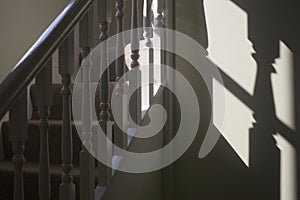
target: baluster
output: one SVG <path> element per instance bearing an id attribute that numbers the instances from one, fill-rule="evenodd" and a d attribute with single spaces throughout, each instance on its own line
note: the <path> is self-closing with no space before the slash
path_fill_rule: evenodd
<path id="1" fill-rule="evenodd" d="M 101 53 L 100 64 L 101 74 L 99 94 L 100 98 L 100 111 L 99 119 L 101 128 L 105 131 L 107 137 L 111 138 L 112 133 L 108 131 L 112 126 L 110 122 L 109 123 L 110 115 L 108 110 L 109 108 L 109 93 L 110 95 L 109 88 L 109 69 L 102 71 L 102 69 L 105 69 L 107 65 L 107 44 L 106 42 L 101 45 Z M 108 37 L 108 24 L 110 20 L 110 4 L 109 0 L 99 0 L 98 9 L 99 14 L 98 19 L 100 26 L 100 37 L 99 35 L 100 42 L 104 42 Z M 111 168 L 105 165 L 98 161 L 98 186 L 108 186 L 110 179 L 112 175 L 112 171 Z M 99 141 L 98 145 L 105 145 L 106 153 L 106 162 L 111 162 L 112 158 L 112 154 L 111 150 L 106 142 L 107 141 Z M 99 148 L 99 149 L 105 149 L 103 148 Z M 98 153 L 103 153 L 102 151 Z M 103 146 L 98 146 L 101 147 Z"/>
<path id="2" fill-rule="evenodd" d="M 140 42 L 139 40 L 138 21 L 138 1 L 136 0 L 132 0 L 132 4 L 131 25 L 131 66 L 132 70 L 130 74 L 129 81 L 129 90 L 133 92 L 134 88 L 136 88 L 141 86 L 141 72 L 139 68 L 139 64 L 138 60 L 140 56 L 139 53 Z M 141 115 L 141 89 L 139 88 L 133 94 L 131 98 L 130 107 L 130 113 L 134 122 L 138 124 L 140 123 Z"/>
<path id="3" fill-rule="evenodd" d="M 143 23 L 144 33 L 144 37 L 146 41 L 146 46 L 148 47 L 152 47 L 152 43 L 151 38 L 153 34 L 152 26 L 151 21 L 151 10 L 152 0 L 144 0 L 143 15 Z"/>
<path id="4" fill-rule="evenodd" d="M 116 0 L 116 6 L 117 12 L 116 10 L 117 28 L 117 35 L 116 54 L 116 77 L 117 81 L 123 76 L 124 72 L 124 64 L 125 60 L 124 55 L 124 48 L 123 33 L 122 35 L 123 30 L 124 12 L 124 0 Z M 123 89 L 122 87 L 119 89 Z"/>
<path id="5" fill-rule="evenodd" d="M 164 0 L 152 0 L 153 13 L 154 21 L 154 32 L 157 33 L 153 35 L 153 40 L 154 46 L 163 46 L 166 39 L 164 35 L 165 34 L 163 29 L 160 29 L 164 27 L 164 17 L 163 12 Z M 161 67 L 156 67 L 161 65 L 164 61 L 163 62 L 164 57 L 164 53 L 160 50 L 154 49 L 153 52 L 154 64 L 153 71 L 155 78 L 155 80 L 156 84 L 161 82 L 165 77 L 164 73 L 165 74 L 164 70 L 161 70 Z M 156 93 L 158 89 L 157 87 L 154 87 L 154 93 Z M 165 48 L 160 48 L 163 49 Z"/>
<path id="6" fill-rule="evenodd" d="M 90 56 L 91 47 L 93 46 L 93 11 L 91 8 L 80 22 L 80 39 L 79 43 L 82 50 L 81 55 L 83 59 L 81 65 L 82 70 L 83 74 L 82 101 L 82 137 L 83 141 L 82 145 L 82 149 L 80 153 L 80 200 L 90 200 L 94 199 L 94 159 L 88 151 L 93 151 L 92 146 L 92 134 L 91 99 L 90 90 L 91 86 L 90 81 L 90 69 L 91 65 Z"/>
<path id="7" fill-rule="evenodd" d="M 149 49 L 149 92 L 149 103 L 150 105 L 153 98 L 154 92 L 153 86 L 154 76 L 153 61 L 154 63 L 153 50 L 153 45 L 151 39 L 151 38 L 153 35 L 153 31 L 151 21 L 151 10 L 152 0 L 144 0 L 144 9 L 143 13 L 144 13 L 143 21 L 144 33 L 144 37 L 146 42 L 145 44 Z"/>
<path id="8" fill-rule="evenodd" d="M 115 61 L 116 69 L 116 81 L 119 81 L 116 85 L 115 93 L 117 101 L 118 101 L 117 104 L 120 108 L 120 112 L 118 113 L 120 121 L 119 125 L 123 127 L 121 127 L 115 126 L 114 132 L 115 134 L 115 142 L 119 147 L 126 148 L 127 146 L 127 134 L 123 133 L 122 128 L 124 131 L 127 127 L 127 117 L 126 119 L 127 114 L 124 109 L 127 104 L 127 97 L 125 94 L 125 87 L 124 87 L 126 83 L 124 80 L 120 81 L 119 80 L 124 74 L 125 65 L 124 46 L 124 40 L 122 32 L 123 32 L 124 9 L 124 0 L 116 0 L 116 8 L 117 30 L 116 53 L 116 63 Z M 115 155 L 120 153 L 122 156 L 122 152 L 116 152 L 115 151 Z"/>
<path id="9" fill-rule="evenodd" d="M 62 132 L 61 146 L 62 154 L 62 167 L 63 173 L 62 178 L 62 182 L 59 189 L 60 196 L 60 200 L 75 200 L 75 187 L 71 173 L 73 167 L 72 163 L 73 155 L 73 143 L 72 139 L 71 116 L 71 91 L 70 87 L 71 81 L 71 74 L 73 74 L 74 66 L 74 33 L 72 32 L 59 48 L 59 73 L 62 78 L 62 87 L 61 91 L 63 102 L 63 106 L 62 121 L 63 119 Z"/>
<path id="10" fill-rule="evenodd" d="M 145 4 L 144 0 L 140 0 L 142 1 L 139 1 L 138 9 L 140 12 L 139 16 L 138 17 L 138 21 L 139 21 L 138 25 L 139 31 L 139 40 L 144 40 L 145 38 L 144 39 L 143 28 L 144 17 L 143 13 L 144 5 Z"/>
<path id="11" fill-rule="evenodd" d="M 153 0 L 153 7 L 154 23 L 154 27 L 160 28 L 163 27 L 163 0 Z"/>
<path id="12" fill-rule="evenodd" d="M 36 103 L 38 108 L 38 112 L 40 119 L 38 124 L 40 131 L 40 158 L 39 156 L 40 161 L 39 165 L 40 169 L 39 174 L 39 195 L 40 199 L 49 200 L 51 195 L 50 175 L 49 152 L 48 138 L 49 120 L 48 122 L 49 114 L 49 110 L 52 103 L 52 60 L 50 59 L 45 66 L 40 72 L 36 78 Z"/>
<path id="13" fill-rule="evenodd" d="M 9 115 L 10 129 L 9 139 L 12 144 L 13 155 L 12 162 L 15 168 L 14 177 L 14 200 L 24 200 L 24 193 L 23 170 L 23 166 L 25 162 L 24 153 L 25 146 L 25 142 L 27 139 L 27 102 L 27 88 L 18 98 L 16 102 L 10 110 Z"/>
<path id="14" fill-rule="evenodd" d="M 154 59 L 154 51 L 152 47 L 152 45 L 149 49 L 149 84 L 150 82 L 149 87 L 149 104 L 150 106 L 153 99 L 154 95 L 154 65 L 153 67 Z"/>

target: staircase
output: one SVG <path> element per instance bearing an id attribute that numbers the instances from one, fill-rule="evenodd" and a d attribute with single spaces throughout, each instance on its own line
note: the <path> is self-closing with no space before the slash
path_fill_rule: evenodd
<path id="1" fill-rule="evenodd" d="M 36 93 L 34 89 L 36 85 L 32 85 L 30 89 L 30 98 L 32 103 L 33 111 L 31 118 L 28 122 L 28 139 L 25 145 L 25 150 L 24 155 L 26 159 L 26 163 L 24 166 L 24 181 L 25 199 L 39 199 L 38 194 L 38 176 L 39 170 L 40 134 L 38 125 L 39 119 L 35 102 Z M 51 167 L 50 166 L 51 182 L 51 199 L 59 199 L 58 195 L 59 193 L 58 189 L 61 182 L 61 153 L 60 153 L 62 121 L 62 100 L 60 92 L 62 86 L 58 84 L 53 84 L 53 106 L 51 107 L 49 123 L 50 123 L 49 132 L 49 155 Z M 0 181 L 0 199 L 2 200 L 13 199 L 13 185 L 14 167 L 11 161 L 13 156 L 11 143 L 9 140 L 9 122 L 3 122 L 2 128 L 4 147 L 5 161 L 1 162 L 0 167 L 0 179 L 5 181 Z M 76 187 L 79 188 L 79 153 L 81 150 L 81 142 L 74 125 L 72 125 L 73 141 L 73 167 L 72 173 Z M 78 193 L 77 198 L 78 200 Z"/>
<path id="2" fill-rule="evenodd" d="M 25 150 L 24 155 L 26 159 L 26 164 L 24 165 L 25 199 L 39 199 L 38 194 L 38 183 L 39 161 L 39 153 L 40 149 L 39 144 L 40 138 L 40 134 L 38 126 L 38 115 L 36 106 L 34 101 L 36 94 L 34 89 L 35 85 L 32 85 L 30 89 L 30 98 L 32 103 L 33 109 L 31 120 L 28 121 L 28 139 Z M 62 85 L 56 84 L 53 87 L 53 96 L 54 104 L 50 112 L 49 144 L 49 151 L 51 167 L 50 166 L 51 182 L 51 189 L 52 199 L 58 199 L 58 195 L 59 193 L 58 188 L 61 181 L 61 157 L 60 153 L 62 120 L 61 118 L 62 108 L 62 100 L 60 92 L 61 86 Z M 8 182 L 1 182 L 0 188 L 1 200 L 9 199 L 13 199 L 13 185 L 14 167 L 10 161 L 13 156 L 11 144 L 9 140 L 9 122 L 4 122 L 2 128 L 4 143 L 4 152 L 6 160 L 7 161 L 1 162 L 0 171 L 1 180 L 8 180 Z M 79 188 L 79 153 L 81 149 L 81 143 L 74 125 L 72 125 L 73 141 L 73 163 L 74 167 L 72 173 L 76 187 Z M 78 200 L 78 193 L 77 198 Z"/>
<path id="3" fill-rule="evenodd" d="M 28 126 L 28 139 L 25 145 L 24 155 L 26 159 L 26 163 L 24 166 L 24 181 L 25 199 L 39 200 L 38 189 L 39 161 L 40 143 L 40 131 L 38 126 L 39 120 L 38 111 L 36 103 L 36 97 L 35 84 L 32 84 L 30 88 L 30 98 L 33 110 L 32 112 L 31 119 L 27 122 Z M 51 182 L 51 199 L 54 200 L 59 199 L 59 186 L 61 182 L 61 177 L 62 173 L 61 166 L 61 137 L 63 121 L 62 120 L 62 96 L 61 94 L 62 84 L 52 84 L 53 98 L 53 105 L 50 109 L 50 114 L 49 121 L 50 125 L 49 130 L 49 151 Z M 13 199 L 13 193 L 14 167 L 11 161 L 13 155 L 11 142 L 9 140 L 9 122 L 7 121 L 2 124 L 1 130 L 3 134 L 3 144 L 5 160 L 0 162 L 0 180 L 8 180 L 6 181 L 0 181 L 0 200 L 4 200 Z M 82 142 L 79 137 L 76 129 L 74 123 L 72 123 L 73 153 L 73 169 L 71 174 L 73 175 L 73 181 L 79 191 L 79 154 L 82 148 Z M 110 90 L 111 92 L 115 84 L 115 67 L 114 63 L 110 67 Z M 95 103 L 96 112 L 100 114 L 99 92 L 96 92 Z M 76 193 L 76 199 L 79 199 L 79 193 Z M 96 174 L 95 176 L 95 182 L 96 180 Z"/>
<path id="4" fill-rule="evenodd" d="M 79 108 L 88 114 L 81 117 L 81 129 L 78 134 L 74 124 L 71 106 L 72 90 L 73 84 L 71 78 L 75 72 L 74 65 L 74 48 L 81 48 L 82 70 L 82 89 L 84 93 L 81 98 L 83 102 L 88 97 L 92 98 L 88 92 L 93 84 L 89 78 L 92 73 L 88 57 L 95 44 L 93 20 L 98 15 L 97 21 L 100 26 L 98 41 L 103 42 L 108 38 L 108 26 L 111 22 L 110 16 L 109 0 L 72 0 L 63 12 L 59 15 L 8 75 L 0 84 L 0 96 L 5 98 L 0 98 L 0 120 L 9 111 L 10 119 L 2 124 L 3 145 L 5 160 L 0 161 L 0 200 L 49 199 L 72 200 L 76 199 L 85 200 L 101 199 L 97 191 L 109 188 L 113 178 L 112 169 L 96 161 L 91 155 L 85 143 L 95 148 L 92 143 L 94 135 L 92 121 L 89 117 L 90 102 L 84 102 Z M 119 34 L 111 54 L 109 47 L 102 47 L 100 55 L 100 68 L 107 65 L 106 57 L 115 55 L 113 64 L 103 74 L 97 85 L 95 100 L 95 106 L 99 123 L 111 131 L 113 143 L 124 149 L 128 148 L 128 136 L 122 130 L 129 130 L 127 116 L 130 110 L 135 122 L 140 123 L 142 110 L 141 103 L 141 94 L 137 93 L 132 97 L 134 104 L 127 110 L 129 90 L 140 84 L 141 77 L 139 49 L 131 51 L 131 58 L 124 51 L 125 47 L 121 34 Z M 120 107 L 118 115 L 122 116 L 122 129 L 113 125 L 113 118 L 109 103 L 116 80 L 122 77 L 129 69 L 134 72 L 134 80 L 120 81 L 115 91 Z M 130 43 L 126 48 L 140 46 L 140 38 L 136 29 L 142 25 L 138 23 L 138 0 L 132 0 Z M 124 0 L 116 0 L 116 17 L 117 33 L 123 32 Z M 52 61 L 53 55 L 57 49 L 59 54 L 58 72 L 62 84 L 52 83 Z M 148 32 L 152 26 L 150 14 L 151 5 L 150 0 L 144 0 L 147 8 L 147 17 L 144 16 L 145 24 L 145 41 L 152 43 Z M 114 150 L 103 144 L 109 154 L 108 161 L 114 163 L 115 156 L 120 158 L 120 152 L 110 152 Z M 27 92 L 28 88 L 33 111 L 29 121 L 27 118 Z M 77 23 L 79 28 L 79 35 L 77 45 L 74 39 L 74 30 Z M 153 90 L 149 87 L 149 103 L 153 98 Z M 151 46 L 147 46 L 148 54 Z M 31 84 L 35 79 L 35 84 Z M 117 158 L 117 163 L 121 160 Z M 96 9 L 97 13 L 93 14 Z M 131 66 L 128 70 L 127 66 Z"/>

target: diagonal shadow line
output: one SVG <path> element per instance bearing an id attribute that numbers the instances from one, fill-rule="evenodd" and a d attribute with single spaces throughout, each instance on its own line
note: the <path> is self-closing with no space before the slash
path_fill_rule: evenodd
<path id="1" fill-rule="evenodd" d="M 275 122 L 276 130 L 278 130 L 283 137 L 289 142 L 296 147 L 299 145 L 298 143 L 298 139 L 297 136 L 296 131 L 293 130 L 288 127 L 276 117 Z"/>
<path id="2" fill-rule="evenodd" d="M 294 144 L 298 143 L 297 142 L 293 142 L 294 140 L 296 141 L 297 139 L 296 135 L 296 131 L 291 129 L 288 127 L 280 120 L 275 116 L 275 123 L 274 121 L 277 130 L 280 131 L 281 135 L 282 135 L 290 142 Z M 250 2 L 243 0 L 229 0 L 232 2 L 236 5 L 243 10 L 248 13 L 247 8 L 251 2 Z M 297 85 L 296 83 L 295 86 Z"/>
<path id="3" fill-rule="evenodd" d="M 224 86 L 233 94 L 245 104 L 250 109 L 254 112 L 254 106 L 253 101 L 254 103 L 253 97 L 246 91 L 237 83 L 221 69 L 219 67 L 218 69 L 219 71 L 223 80 Z"/>
<path id="4" fill-rule="evenodd" d="M 254 106 L 253 102 L 254 102 L 253 97 L 246 91 L 220 68 L 218 68 L 219 71 L 223 80 L 224 86 L 225 87 L 234 95 L 240 100 L 250 109 L 254 112 L 255 112 Z M 294 145 L 298 145 L 297 142 L 297 137 L 296 132 L 288 127 L 280 120 L 276 117 L 275 118 L 274 125 L 276 130 L 278 130 L 282 136 L 286 138 L 290 143 Z"/>

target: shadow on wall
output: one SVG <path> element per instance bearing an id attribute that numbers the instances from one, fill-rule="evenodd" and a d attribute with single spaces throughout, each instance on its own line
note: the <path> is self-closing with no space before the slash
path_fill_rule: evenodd
<path id="1" fill-rule="evenodd" d="M 300 28 L 296 21 L 300 14 L 297 10 L 297 2 L 292 0 L 284 1 L 236 0 L 232 1 L 222 0 L 204 0 L 201 7 L 187 4 L 184 0 L 177 2 L 179 7 L 184 6 L 191 11 L 205 14 L 205 24 L 201 31 L 207 31 L 206 43 L 193 36 L 185 27 L 190 27 L 181 22 L 185 21 L 185 16 L 180 14 L 181 10 L 176 10 L 177 15 L 176 22 L 177 30 L 185 33 L 197 40 L 208 49 L 210 59 L 218 65 L 224 81 L 226 100 L 226 110 L 224 126 L 215 124 L 216 128 L 221 132 L 222 136 L 213 150 L 207 157 L 201 160 L 197 159 L 197 152 L 202 141 L 206 124 L 202 122 L 202 127 L 193 145 L 186 154 L 175 163 L 176 182 L 175 189 L 177 199 L 182 199 L 188 197 L 188 199 L 245 199 L 296 200 L 300 196 L 297 190 L 300 181 L 299 164 L 299 136 L 296 131 L 300 129 L 300 106 L 295 103 L 300 101 L 300 84 L 297 78 L 300 74 L 299 56 L 300 44 L 299 40 Z M 196 78 L 191 76 L 194 72 L 177 67 L 188 78 L 199 92 L 199 98 L 203 98 L 203 93 L 207 93 L 201 77 Z M 203 110 L 207 110 L 207 100 L 200 100 L 201 114 Z M 185 61 L 177 59 L 177 64 L 188 65 Z M 193 19 L 188 22 L 196 24 L 200 20 Z M 216 82 L 213 87 L 224 87 Z M 217 114 L 217 110 L 212 111 Z"/>

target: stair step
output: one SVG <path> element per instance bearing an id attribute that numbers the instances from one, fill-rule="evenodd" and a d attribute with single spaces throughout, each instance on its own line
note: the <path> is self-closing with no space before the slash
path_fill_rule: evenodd
<path id="1" fill-rule="evenodd" d="M 52 120 L 62 120 L 62 114 L 63 104 L 62 97 L 60 93 L 62 86 L 61 84 L 53 84 L 52 87 L 53 96 L 52 94 L 53 104 L 53 106 L 51 106 L 50 111 L 50 115 L 49 119 Z M 32 105 L 32 114 L 31 119 L 33 120 L 37 120 L 39 119 L 37 105 L 36 107 L 35 92 L 35 84 L 32 84 L 30 88 L 30 97 Z M 99 89 L 96 90 L 95 99 L 95 109 L 98 114 L 100 111 L 99 104 L 100 106 L 99 95 Z M 112 94 L 113 89 L 115 85 L 115 82 L 110 82 L 109 85 L 110 94 L 109 97 L 109 101 Z M 73 85 L 70 86 L 73 87 Z"/>
<path id="2" fill-rule="evenodd" d="M 26 162 L 23 168 L 24 172 L 24 183 L 25 199 L 35 200 L 39 200 L 38 193 L 38 181 L 39 165 L 35 163 Z M 6 180 L 4 181 L 0 181 L 0 200 L 6 200 L 13 199 L 13 193 L 14 171 L 14 167 L 12 163 L 8 161 L 0 161 L 0 180 Z M 50 165 L 51 183 L 51 200 L 59 200 L 59 186 L 61 182 L 62 170 L 60 165 Z M 79 191 L 79 177 L 80 173 L 79 168 L 75 167 L 71 173 L 73 176 L 73 181 L 76 187 L 76 191 Z M 76 193 L 76 199 L 79 199 L 79 192 Z"/>
<path id="3" fill-rule="evenodd" d="M 50 109 L 48 140 L 49 142 L 49 156 L 51 180 L 51 200 L 55 200 L 59 199 L 59 186 L 61 182 L 62 171 L 61 166 L 61 137 L 63 104 L 60 92 L 62 85 L 60 84 L 52 84 L 53 96 L 52 94 L 53 104 Z M 32 105 L 32 113 L 31 120 L 28 121 L 28 138 L 26 142 L 24 154 L 26 162 L 23 168 L 24 174 L 24 183 L 25 199 L 38 200 L 38 184 L 40 141 L 40 132 L 38 126 L 39 118 L 35 100 L 36 96 L 35 89 L 35 83 L 30 88 L 30 97 Z M 0 162 L 0 180 L 6 180 L 4 181 L 0 181 L 0 200 L 6 200 L 13 199 L 14 171 L 15 171 L 14 167 L 10 160 L 12 159 L 13 155 L 11 142 L 9 140 L 9 122 L 3 122 L 1 129 L 2 129 L 3 139 L 3 144 L 5 160 Z M 79 154 L 83 146 L 73 122 L 72 124 L 73 148 L 73 163 L 74 169 L 72 170 L 73 180 L 76 187 L 76 199 L 79 199 L 79 177 L 80 173 L 79 168 Z M 95 97 L 95 108 L 97 113 L 100 113 L 99 89 L 99 85 Z M 113 81 L 115 76 L 115 67 L 113 63 L 110 67 L 110 80 Z M 109 101 L 116 82 L 110 82 L 109 85 L 110 90 Z M 95 182 L 96 184 L 97 171 L 95 168 Z M 111 113 L 111 121 L 113 117 Z"/>
<path id="4" fill-rule="evenodd" d="M 29 120 L 28 123 L 28 139 L 25 145 L 25 153 L 24 151 L 25 158 L 28 162 L 39 163 L 39 154 L 40 134 L 38 126 L 38 120 Z M 61 164 L 61 135 L 62 121 L 49 120 L 50 124 L 48 138 L 49 137 L 49 158 L 51 164 Z M 4 122 L 2 126 L 3 139 L 4 155 L 6 160 L 10 160 L 13 156 L 11 143 L 9 140 L 9 122 Z M 73 165 L 78 167 L 79 163 L 79 153 L 81 150 L 81 145 L 82 143 L 80 139 L 74 124 L 72 125 L 73 149 Z"/>

